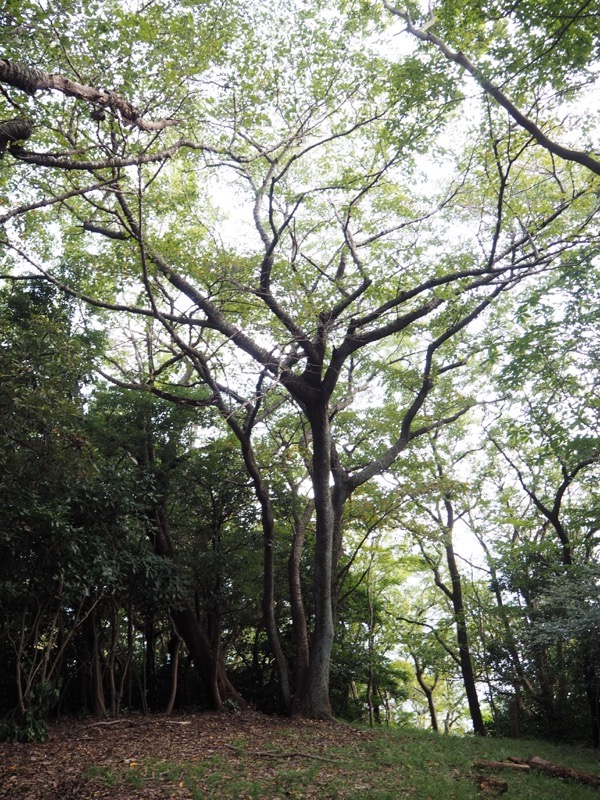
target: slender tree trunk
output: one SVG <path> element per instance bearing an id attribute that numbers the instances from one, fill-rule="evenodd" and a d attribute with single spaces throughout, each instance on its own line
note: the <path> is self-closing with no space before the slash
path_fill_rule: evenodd
<path id="1" fill-rule="evenodd" d="M 294 513 L 294 528 L 291 551 L 288 561 L 288 574 L 292 623 L 295 646 L 295 691 L 292 706 L 292 713 L 299 712 L 309 665 L 309 642 L 306 616 L 304 606 L 301 581 L 301 560 L 305 539 L 306 529 L 314 510 L 313 502 L 308 502 L 303 514 Z"/>
<path id="2" fill-rule="evenodd" d="M 176 634 L 173 635 L 169 648 L 171 656 L 171 686 L 170 695 L 165 710 L 165 715 L 170 715 L 173 710 L 177 694 L 179 658 L 181 647 L 181 638 Z"/>
<path id="3" fill-rule="evenodd" d="M 230 699 L 245 708 L 246 703 L 230 682 L 226 674 L 225 666 L 222 660 L 222 653 L 215 655 L 207 634 L 189 605 L 185 603 L 179 607 L 170 609 L 171 616 L 181 637 L 185 643 L 209 695 L 212 707 L 216 710 L 221 710 L 225 700 Z"/>
<path id="4" fill-rule="evenodd" d="M 221 650 L 221 624 L 220 615 L 217 610 L 213 610 L 208 615 L 207 629 L 209 636 L 209 641 L 212 654 L 212 666 L 210 678 L 213 695 L 227 699 L 222 695 L 219 685 L 219 666 L 222 655 Z"/>
<path id="5" fill-rule="evenodd" d="M 109 691 L 110 714 L 114 717 L 118 712 L 118 704 L 116 678 L 115 672 L 116 668 L 116 653 L 120 622 L 120 612 L 118 603 L 113 598 L 111 621 L 109 651 L 107 661 L 107 671 Z"/>
<path id="6" fill-rule="evenodd" d="M 212 707 L 216 710 L 222 710 L 224 700 L 230 699 L 245 708 L 246 704 L 227 677 L 221 651 L 215 655 L 207 633 L 187 602 L 183 602 L 179 607 L 170 609 L 171 616 L 194 661 L 209 696 Z M 162 506 L 156 509 L 153 542 L 155 553 L 163 557 L 173 559 L 173 549 L 169 534 L 165 507 L 166 497 L 162 500 Z"/>
<path id="7" fill-rule="evenodd" d="M 106 707 L 103 684 L 102 663 L 96 625 L 96 614 L 94 609 L 89 615 L 86 623 L 88 627 L 88 632 L 90 647 L 90 676 L 91 704 L 92 714 L 98 717 L 102 717 L 106 716 Z"/>
<path id="8" fill-rule="evenodd" d="M 344 477 L 340 475 L 336 465 L 334 472 L 334 486 L 332 492 L 331 491 L 334 517 L 333 534 L 332 561 L 332 606 L 334 622 L 337 618 L 337 612 L 341 582 L 338 572 L 338 567 L 343 554 L 343 517 L 345 504 L 351 494 L 347 486 L 344 482 Z"/>
<path id="9" fill-rule="evenodd" d="M 584 683 L 590 714 L 592 741 L 595 748 L 600 747 L 600 679 L 592 659 L 587 652 L 584 656 Z"/>
<path id="10" fill-rule="evenodd" d="M 126 670 L 127 678 L 126 685 L 127 709 L 131 711 L 133 700 L 133 647 L 134 643 L 133 616 L 133 604 L 130 597 L 128 608 L 127 637 L 127 651 Z"/>
<path id="11" fill-rule="evenodd" d="M 437 682 L 437 678 L 435 679 L 433 687 L 430 687 L 425 680 L 423 667 L 416 656 L 413 656 L 417 681 L 426 699 L 431 723 L 432 730 L 437 733 L 439 731 L 439 727 L 433 695 Z"/>
<path id="12" fill-rule="evenodd" d="M 25 638 L 27 627 L 26 619 L 27 615 L 26 610 L 23 610 L 21 617 L 19 634 L 15 648 L 15 682 L 17 694 L 19 717 L 21 721 L 25 721 L 26 705 L 26 700 L 24 691 L 23 660 Z"/>
<path id="13" fill-rule="evenodd" d="M 523 704 L 520 695 L 520 687 L 525 690 L 530 698 L 537 699 L 537 694 L 523 667 L 509 617 L 505 608 L 494 559 L 484 538 L 476 533 L 477 538 L 485 553 L 491 577 L 491 585 L 506 636 L 506 643 L 516 675 L 514 682 L 518 710 Z"/>
<path id="14" fill-rule="evenodd" d="M 208 695 L 211 706 L 216 710 L 222 710 L 224 700 L 231 699 L 243 708 L 247 704 L 232 685 L 227 676 L 221 650 L 217 653 L 213 651 L 208 634 L 188 603 L 184 602 L 176 608 L 169 609 L 172 619 L 190 654 L 199 673 Z M 175 441 L 170 440 L 163 446 L 160 461 L 157 461 L 150 421 L 147 420 L 147 437 L 139 456 L 140 463 L 153 472 L 158 489 L 159 496 L 153 507 L 148 510 L 149 534 L 156 555 L 174 560 L 174 551 L 170 537 L 167 501 L 169 492 L 169 470 L 173 465 L 176 453 Z"/>
<path id="15" fill-rule="evenodd" d="M 374 669 L 374 637 L 375 607 L 372 595 L 371 586 L 371 570 L 373 562 L 373 551 L 370 552 L 370 562 L 367 577 L 367 597 L 369 613 L 368 626 L 368 645 L 369 671 L 367 683 L 366 697 L 369 719 L 369 725 L 373 728 L 376 716 L 373 699 L 376 692 L 375 676 Z"/>
<path id="16" fill-rule="evenodd" d="M 151 614 L 146 621 L 145 632 L 145 666 L 144 668 L 146 701 L 149 711 L 155 711 L 156 693 L 156 636 L 153 616 Z"/>
<path id="17" fill-rule="evenodd" d="M 219 402 L 218 406 L 221 413 L 240 444 L 243 459 L 261 509 L 261 520 L 263 535 L 263 581 L 262 604 L 263 620 L 270 648 L 276 664 L 279 678 L 279 697 L 281 709 L 286 714 L 291 713 L 291 694 L 288 664 L 283 650 L 275 612 L 275 525 L 271 499 L 268 487 L 263 478 L 261 470 L 256 460 L 251 440 L 251 425 L 248 429 L 240 425 L 225 405 Z M 221 396 L 207 369 L 201 371 L 202 377 L 211 385 L 216 396 Z"/>
<path id="18" fill-rule="evenodd" d="M 457 565 L 453 548 L 451 527 L 445 549 L 452 585 L 451 597 L 454 613 L 461 671 L 474 731 L 476 735 L 485 736 L 486 732 L 476 688 L 476 684 L 469 642 L 463 598 L 461 577 Z"/>
<path id="19" fill-rule="evenodd" d="M 271 499 L 247 436 L 243 436 L 240 440 L 245 463 L 252 480 L 256 496 L 260 504 L 261 510 L 261 518 L 264 541 L 263 560 L 263 586 L 262 605 L 263 619 L 270 648 L 277 666 L 279 681 L 280 704 L 282 711 L 286 714 L 291 713 L 291 695 L 288 664 L 282 646 L 275 613 L 275 525 Z"/>

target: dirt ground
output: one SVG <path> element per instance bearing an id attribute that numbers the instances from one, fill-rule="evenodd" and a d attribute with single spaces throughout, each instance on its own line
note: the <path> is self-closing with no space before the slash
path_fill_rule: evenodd
<path id="1" fill-rule="evenodd" d="M 124 800 L 162 800 L 194 797 L 188 789 L 175 779 L 145 781 L 142 787 L 129 786 L 121 781 L 115 786 L 107 785 L 107 775 L 123 774 L 129 768 L 154 760 L 162 762 L 195 762 L 218 756 L 232 764 L 241 753 L 246 760 L 255 756 L 258 770 L 264 753 L 275 749 L 290 756 L 299 755 L 327 762 L 329 749 L 355 744 L 369 734 L 342 725 L 267 717 L 254 712 L 223 715 L 208 713 L 164 716 L 132 717 L 115 720 L 61 720 L 50 725 L 51 739 L 44 743 L 0 743 L 0 798 L 19 800 L 104 800 L 109 797 Z"/>

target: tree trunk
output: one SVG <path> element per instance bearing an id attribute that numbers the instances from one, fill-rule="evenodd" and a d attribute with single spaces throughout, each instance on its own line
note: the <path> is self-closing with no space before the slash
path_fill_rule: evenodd
<path id="1" fill-rule="evenodd" d="M 227 677 L 225 667 L 221 657 L 215 658 L 207 635 L 189 605 L 185 603 L 179 608 L 172 608 L 170 612 L 179 634 L 185 643 L 190 653 L 210 698 L 211 706 L 216 710 L 222 710 L 224 701 L 230 699 L 242 706 L 246 705 Z"/>
<path id="2" fill-rule="evenodd" d="M 132 668 L 134 653 L 134 641 L 133 618 L 133 604 L 130 596 L 127 615 L 127 642 L 126 677 L 126 701 L 127 709 L 131 710 L 133 702 L 133 668 Z"/>
<path id="3" fill-rule="evenodd" d="M 96 625 L 96 615 L 94 609 L 89 615 L 86 621 L 88 632 L 90 659 L 90 683 L 91 705 L 92 714 L 98 717 L 102 717 L 106 716 L 106 706 L 104 694 L 102 667 L 99 644 Z"/>
<path id="4" fill-rule="evenodd" d="M 245 706 L 245 702 L 231 684 L 226 675 L 225 666 L 222 662 L 222 654 L 216 659 L 211 647 L 208 635 L 187 602 L 176 608 L 171 608 L 170 613 L 179 634 L 185 643 L 190 653 L 209 696 L 211 705 L 216 710 L 221 710 L 226 699 L 231 699 L 240 705 Z M 154 550 L 157 555 L 168 558 L 173 558 L 173 551 L 166 527 L 166 521 L 159 516 L 157 520 L 158 526 L 154 536 Z"/>
<path id="5" fill-rule="evenodd" d="M 236 425 L 234 429 L 242 446 L 242 452 L 245 464 L 253 483 L 255 493 L 261 508 L 261 518 L 264 541 L 263 560 L 263 583 L 262 612 L 269 645 L 277 666 L 279 681 L 279 689 L 281 710 L 286 714 L 291 713 L 291 695 L 288 664 L 282 646 L 275 613 L 275 525 L 271 499 L 254 455 L 248 436 L 239 432 Z"/>
<path id="6" fill-rule="evenodd" d="M 169 646 L 169 650 L 171 657 L 171 686 L 170 695 L 165 710 L 165 715 L 170 715 L 172 712 L 174 707 L 177 694 L 179 658 L 181 647 L 181 638 L 175 633 L 171 639 Z"/>
<path id="7" fill-rule="evenodd" d="M 315 614 L 310 650 L 310 663 L 301 705 L 303 715 L 310 718 L 331 719 L 332 715 L 329 694 L 329 674 L 334 635 L 332 600 L 332 564 L 334 537 L 334 513 L 330 487 L 331 463 L 331 436 L 327 409 L 325 404 L 318 409 L 306 410 L 310 420 L 313 443 L 312 477 L 316 517 L 316 540 L 314 574 L 314 592 Z"/>
<path id="8" fill-rule="evenodd" d="M 225 700 L 230 699 L 240 706 L 246 706 L 245 702 L 234 688 L 227 677 L 221 647 L 216 654 L 211 646 L 209 636 L 187 601 L 174 608 L 168 610 L 179 634 L 183 640 L 201 677 L 212 707 L 216 710 L 221 710 Z M 168 508 L 167 502 L 169 493 L 169 471 L 174 462 L 176 450 L 174 442 L 170 440 L 162 446 L 161 459 L 157 461 L 150 422 L 148 421 L 148 433 L 144 446 L 139 455 L 140 462 L 153 473 L 158 490 L 157 500 L 147 513 L 149 525 L 148 532 L 156 555 L 174 560 L 174 549 L 170 538 Z"/>
<path id="9" fill-rule="evenodd" d="M 263 620 L 270 648 L 277 667 L 279 682 L 279 697 L 281 709 L 285 714 L 291 713 L 291 694 L 288 664 L 281 643 L 281 639 L 275 613 L 275 523 L 271 499 L 268 487 L 263 479 L 261 470 L 256 460 L 251 440 L 251 427 L 247 429 L 239 424 L 224 404 L 220 403 L 218 405 L 223 417 L 239 441 L 243 459 L 261 509 L 261 520 L 263 535 L 263 583 L 262 604 Z M 215 395 L 219 396 L 218 387 L 209 379 Z M 202 371 L 203 380 L 208 377 L 208 373 Z"/>
<path id="10" fill-rule="evenodd" d="M 516 697 L 509 700 L 510 737 L 516 739 L 521 739 L 520 716 L 519 699 Z"/>
<path id="11" fill-rule="evenodd" d="M 600 748 L 600 681 L 593 660 L 587 652 L 584 656 L 584 683 L 590 714 L 592 741 L 595 748 Z"/>
<path id="12" fill-rule="evenodd" d="M 149 711 L 154 711 L 156 707 L 156 642 L 157 634 L 155 628 L 153 615 L 151 613 L 146 621 L 145 634 L 145 690 L 147 706 Z"/>
<path id="13" fill-rule="evenodd" d="M 120 699 L 118 695 L 116 681 L 116 668 L 117 658 L 116 654 L 120 623 L 120 612 L 119 605 L 113 597 L 111 610 L 110 637 L 109 650 L 107 660 L 107 674 L 109 690 L 110 715 L 116 717 L 119 712 Z"/>
<path id="14" fill-rule="evenodd" d="M 430 687 L 425 680 L 424 675 L 424 670 L 417 657 L 413 656 L 417 681 L 426 698 L 432 729 L 435 733 L 439 732 L 439 727 L 433 695 L 437 681 L 437 677 L 432 688 Z"/>
<path id="15" fill-rule="evenodd" d="M 295 691 L 292 706 L 292 713 L 299 712 L 309 665 L 309 643 L 306 616 L 304 608 L 301 581 L 301 559 L 305 540 L 306 528 L 314 510 L 314 505 L 310 501 L 306 507 L 303 514 L 294 513 L 294 530 L 290 555 L 288 561 L 288 574 L 292 623 L 295 647 Z"/>
<path id="16" fill-rule="evenodd" d="M 452 585 L 451 598 L 454 612 L 461 670 L 471 718 L 475 734 L 485 737 L 486 733 L 476 688 L 476 684 L 470 650 L 463 597 L 461 577 L 456 562 L 450 529 L 445 549 Z"/>

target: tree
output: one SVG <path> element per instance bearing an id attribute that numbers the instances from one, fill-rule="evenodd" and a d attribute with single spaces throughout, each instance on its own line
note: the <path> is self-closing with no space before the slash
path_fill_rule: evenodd
<path id="1" fill-rule="evenodd" d="M 410 501 L 399 518 L 402 524 L 410 533 L 427 569 L 431 571 L 435 587 L 443 594 L 445 601 L 450 607 L 456 638 L 456 647 L 446 646 L 446 651 L 451 653 L 459 667 L 475 734 L 482 736 L 487 735 L 477 691 L 477 672 L 472 650 L 469 614 L 464 583 L 455 549 L 456 527 L 464 512 L 458 511 L 466 489 L 459 481 L 458 472 L 465 453 L 449 452 L 450 448 L 434 434 L 429 444 L 431 452 L 429 463 L 424 459 L 421 480 L 427 482 L 426 493 L 418 484 L 410 488 Z M 412 654 L 418 678 L 423 671 L 413 650 Z"/>
<path id="2" fill-rule="evenodd" d="M 498 514 L 506 527 L 499 546 L 487 533 L 491 562 L 502 574 L 493 578 L 498 599 L 501 586 L 510 587 L 519 594 L 525 612 L 536 626 L 542 621 L 537 611 L 547 586 L 598 562 L 597 470 L 598 466 L 597 372 L 593 330 L 598 327 L 591 283 L 596 280 L 592 254 L 573 268 L 580 278 L 560 272 L 551 278 L 542 298 L 535 289 L 518 308 L 507 353 L 496 362 L 497 379 L 502 383 L 503 402 L 511 405 L 511 416 L 493 421 L 489 434 L 494 454 L 501 461 L 493 468 L 500 491 L 495 492 L 504 508 L 490 513 L 487 520 Z M 519 677 L 519 687 L 555 735 L 564 736 L 574 729 L 571 720 L 582 714 L 569 709 L 569 696 L 581 710 L 583 697 L 591 698 L 589 713 L 593 742 L 597 740 L 597 707 L 594 700 L 597 668 L 596 658 L 576 647 L 580 664 L 575 668 L 569 644 L 559 637 L 551 646 L 547 636 L 543 643 L 517 625 L 516 629 L 526 651 L 518 655 L 513 634 L 506 629 L 513 669 Z M 523 660 L 530 662 L 532 652 L 537 653 L 527 677 L 523 671 Z M 579 686 L 578 692 L 567 692 L 567 683 Z"/>
<path id="3" fill-rule="evenodd" d="M 5 104 L 13 106 L 28 96 L 35 130 L 26 147 L 11 148 L 6 181 L 15 195 L 15 205 L 5 213 L 7 270 L 34 269 L 71 296 L 131 319 L 131 331 L 143 341 L 143 320 L 156 320 L 164 334 L 140 378 L 126 358 L 112 357 L 113 377 L 190 407 L 213 403 L 234 427 L 266 521 L 265 548 L 271 547 L 268 486 L 253 465 L 249 436 L 257 414 L 291 402 L 305 421 L 316 529 L 313 577 L 314 609 L 307 676 L 302 685 L 301 711 L 311 717 L 330 717 L 329 674 L 334 637 L 336 581 L 346 503 L 361 486 L 386 471 L 415 440 L 463 416 L 474 402 L 453 380 L 478 345 L 471 328 L 496 302 L 587 246 L 587 226 L 574 232 L 573 222 L 591 214 L 594 192 L 573 166 L 555 168 L 537 156 L 519 131 L 488 114 L 473 149 L 439 157 L 434 140 L 461 99 L 439 66 L 430 71 L 415 54 L 391 65 L 366 40 L 369 23 L 354 6 L 344 16 L 332 17 L 330 9 L 283 1 L 266 9 L 250 3 L 234 7 L 228 32 L 221 8 L 146 7 L 139 15 L 112 5 L 103 12 L 101 33 L 93 38 L 87 21 L 74 13 L 61 16 L 51 34 L 34 21 L 35 53 L 43 53 L 49 36 L 59 73 L 23 64 L 22 38 L 15 41 L 16 58 L 0 62 Z M 340 421 L 369 385 L 394 412 L 358 461 Z M 216 181 L 232 185 L 247 238 L 227 237 L 213 189 Z M 427 150 L 452 176 L 433 190 L 420 176 L 419 152 Z M 272 649 L 278 657 L 270 577 L 266 581 L 264 606 Z M 366 437 L 372 421 L 358 418 L 354 438 Z M 442 244 L 455 238 L 456 228 L 470 231 L 452 250 Z M 59 92 L 39 103 L 35 92 L 49 89 Z M 98 88 L 98 69 L 111 92 Z M 59 36 L 70 25 L 70 46 Z M 34 225 L 43 213 L 52 226 Z M 20 13 L 14 12 L 10 21 L 18 30 Z"/>
<path id="4" fill-rule="evenodd" d="M 195 502 L 196 513 L 202 513 L 203 524 L 212 532 L 202 551 L 205 558 L 209 546 L 218 557 L 220 535 L 226 521 L 223 508 L 218 512 L 207 503 L 198 505 L 196 482 L 186 451 L 191 433 L 190 429 L 197 420 L 187 409 L 161 401 L 149 394 L 112 392 L 104 396 L 97 394 L 95 412 L 99 427 L 100 445 L 110 452 L 126 456 L 135 466 L 139 481 L 148 486 L 142 518 L 155 555 L 181 572 L 181 567 L 176 566 L 178 544 L 181 549 L 190 520 L 182 523 L 182 513 L 174 498 L 176 481 L 181 480 L 182 462 L 186 464 L 189 487 L 183 489 Z M 219 605 L 215 595 L 220 577 L 218 571 L 211 576 L 215 582 L 211 589 L 206 578 L 199 587 L 197 580 L 193 585 L 197 593 L 202 591 L 206 594 L 201 617 L 196 613 L 189 597 L 177 596 L 167 607 L 177 632 L 184 641 L 201 676 L 211 707 L 221 710 L 227 701 L 244 704 L 227 676 L 221 638 Z M 196 547 L 203 534 L 195 529 Z M 230 503 L 222 493 L 220 506 Z M 191 561 L 188 545 L 187 562 Z M 196 457 L 196 470 L 201 468 Z M 215 456 L 214 467 L 219 463 Z"/>
<path id="5" fill-rule="evenodd" d="M 0 644 L 3 655 L 2 680 L 7 689 L 2 699 L 3 736 L 30 739 L 44 737 L 46 716 L 60 703 L 68 707 L 74 684 L 82 686 L 77 705 L 103 715 L 107 707 L 102 677 L 103 666 L 100 641 L 103 627 L 99 620 L 110 615 L 113 605 L 126 595 L 137 571 L 145 574 L 148 590 L 156 599 L 169 597 L 173 603 L 179 589 L 170 571 L 153 558 L 149 548 L 138 548 L 142 488 L 122 469 L 99 458 L 89 434 L 84 408 L 92 361 L 101 353 L 102 341 L 89 319 L 76 319 L 75 308 L 45 281 L 28 285 L 16 284 L 0 294 L 0 368 L 3 375 L 0 408 L 2 435 L 0 439 L 1 555 L 0 588 L 3 622 Z M 109 704 L 114 708 L 116 701 L 113 691 Z"/>

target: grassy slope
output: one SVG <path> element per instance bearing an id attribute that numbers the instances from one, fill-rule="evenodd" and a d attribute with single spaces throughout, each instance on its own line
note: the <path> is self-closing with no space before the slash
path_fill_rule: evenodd
<path id="1" fill-rule="evenodd" d="M 421 800 L 464 800 L 481 796 L 474 779 L 478 773 L 472 764 L 479 759 L 501 761 L 510 756 L 525 758 L 536 755 L 558 764 L 596 773 L 600 771 L 599 754 L 591 750 L 585 750 L 534 741 L 522 741 L 439 736 L 424 733 L 383 731 L 371 745 L 373 752 L 374 778 L 378 770 L 382 780 L 378 788 L 373 787 L 361 797 L 380 800 L 406 796 Z M 548 800 L 555 797 L 564 800 L 583 800 L 598 795 L 598 790 L 581 785 L 569 784 L 538 773 L 504 770 L 497 772 L 484 772 L 508 782 L 510 800 Z M 352 794 L 348 797 L 358 798 L 359 794 Z"/>
<path id="2" fill-rule="evenodd" d="M 491 795 L 480 792 L 475 781 L 477 772 L 472 763 L 478 759 L 503 760 L 509 756 L 526 757 L 536 755 L 558 764 L 598 774 L 600 770 L 600 754 L 596 751 L 532 741 L 499 740 L 435 735 L 412 730 L 351 731 L 344 726 L 320 728 L 314 725 L 304 728 L 298 725 L 280 728 L 259 744 L 253 735 L 240 736 L 199 761 L 146 759 L 121 771 L 90 771 L 95 779 L 123 790 L 145 789 L 148 797 L 172 795 L 155 794 L 159 788 L 178 787 L 182 797 L 231 799 L 256 798 L 308 798 L 348 800 L 396 800 L 403 797 L 418 800 L 474 800 Z M 539 773 L 504 770 L 496 773 L 486 772 L 508 782 L 508 800 L 582 800 L 600 797 L 598 789 L 562 781 Z"/>

